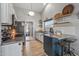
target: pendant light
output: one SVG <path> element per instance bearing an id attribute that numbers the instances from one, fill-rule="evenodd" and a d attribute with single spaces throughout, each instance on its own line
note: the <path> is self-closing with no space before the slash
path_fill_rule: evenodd
<path id="1" fill-rule="evenodd" d="M 31 5 L 31 9 L 28 14 L 31 16 L 34 16 L 35 14 L 33 10 L 32 12 L 32 3 Z"/>

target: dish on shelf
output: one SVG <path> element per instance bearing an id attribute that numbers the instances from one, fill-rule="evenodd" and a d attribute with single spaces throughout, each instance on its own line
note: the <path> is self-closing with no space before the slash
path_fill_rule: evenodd
<path id="1" fill-rule="evenodd" d="M 63 15 L 70 14 L 73 12 L 74 8 L 75 7 L 71 4 L 66 5 L 63 9 L 62 12 Z"/>

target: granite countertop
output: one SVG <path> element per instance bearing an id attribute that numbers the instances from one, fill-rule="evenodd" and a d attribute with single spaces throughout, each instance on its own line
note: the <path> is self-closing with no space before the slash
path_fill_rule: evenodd
<path id="1" fill-rule="evenodd" d="M 59 40 L 67 38 L 73 38 L 71 37 L 77 38 L 73 35 L 65 34 L 59 35 L 53 34 L 55 35 L 45 34 L 45 36 L 48 36 L 54 38 L 58 38 Z"/>
<path id="2" fill-rule="evenodd" d="M 6 41 L 3 41 L 1 44 L 2 46 L 10 44 L 13 44 L 19 42 L 24 42 L 24 37 L 16 37 L 16 39 L 14 40 L 10 39 Z"/>

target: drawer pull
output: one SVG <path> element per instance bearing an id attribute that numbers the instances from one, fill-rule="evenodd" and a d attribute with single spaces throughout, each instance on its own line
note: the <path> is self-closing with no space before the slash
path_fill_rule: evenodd
<path id="1" fill-rule="evenodd" d="M 21 43 L 18 44 L 21 45 Z"/>

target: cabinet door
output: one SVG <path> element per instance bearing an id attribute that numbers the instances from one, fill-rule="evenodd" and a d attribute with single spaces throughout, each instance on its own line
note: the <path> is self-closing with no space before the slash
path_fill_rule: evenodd
<path id="1" fill-rule="evenodd" d="M 12 54 L 10 55 L 17 56 L 22 56 L 22 43 L 14 43 L 16 44 L 12 44 L 11 48 L 12 50 Z M 13 47 L 12 48 L 12 46 L 13 46 Z"/>
<path id="2" fill-rule="evenodd" d="M 47 55 L 52 56 L 53 55 L 52 44 L 52 38 L 48 37 L 49 36 L 44 36 L 44 51 L 45 51 Z"/>
<path id="3" fill-rule="evenodd" d="M 2 55 L 2 51 L 1 50 L 2 50 L 0 45 L 0 56 Z"/>
<path id="4" fill-rule="evenodd" d="M 0 46 L 1 44 L 1 3 L 0 5 Z"/>
<path id="5" fill-rule="evenodd" d="M 12 23 L 12 14 L 15 14 L 15 12 L 12 4 L 10 3 L 1 3 L 1 22 L 4 23 L 11 25 Z"/>
<path id="6" fill-rule="evenodd" d="M 36 33 L 36 39 L 40 40 L 39 39 L 39 33 Z"/>
<path id="7" fill-rule="evenodd" d="M 36 33 L 36 37 L 39 41 L 43 42 L 43 33 Z"/>
<path id="8" fill-rule="evenodd" d="M 12 3 L 8 3 L 8 18 L 9 24 L 12 24 L 12 14 L 14 14 L 15 16 L 15 20 L 16 18 L 16 17 L 15 11 L 13 7 L 13 4 Z"/>
<path id="9" fill-rule="evenodd" d="M 1 3 L 0 5 L 0 46 L 1 44 Z M 1 45 L 0 47 L 0 57 L 1 55 Z"/>
<path id="10" fill-rule="evenodd" d="M 0 22 L 1 20 L 1 2 L 0 4 Z"/>
<path id="11" fill-rule="evenodd" d="M 8 22 L 8 3 L 1 3 L 1 22 L 4 23 Z"/>
<path id="12" fill-rule="evenodd" d="M 8 3 L 8 18 L 9 24 L 12 24 L 12 14 L 14 14 L 15 15 L 15 19 L 16 18 L 15 9 L 14 11 L 13 4 L 12 3 Z"/>
<path id="13" fill-rule="evenodd" d="M 40 36 L 39 39 L 43 44 L 43 33 L 39 33 Z"/>
<path id="14" fill-rule="evenodd" d="M 58 38 L 52 38 L 53 40 L 53 46 L 52 44 L 54 55 L 57 56 L 61 56 L 63 53 L 63 48 L 59 43 L 63 42 L 63 40 L 59 40 Z"/>
<path id="15" fill-rule="evenodd" d="M 11 3 L 9 3 L 8 6 L 8 12 L 7 10 L 8 14 L 8 24 L 12 24 L 12 20 L 13 8 L 11 7 L 13 7 Z"/>
<path id="16" fill-rule="evenodd" d="M 2 46 L 2 55 L 5 56 L 21 56 L 22 54 L 22 43 L 15 43 L 13 44 Z"/>

